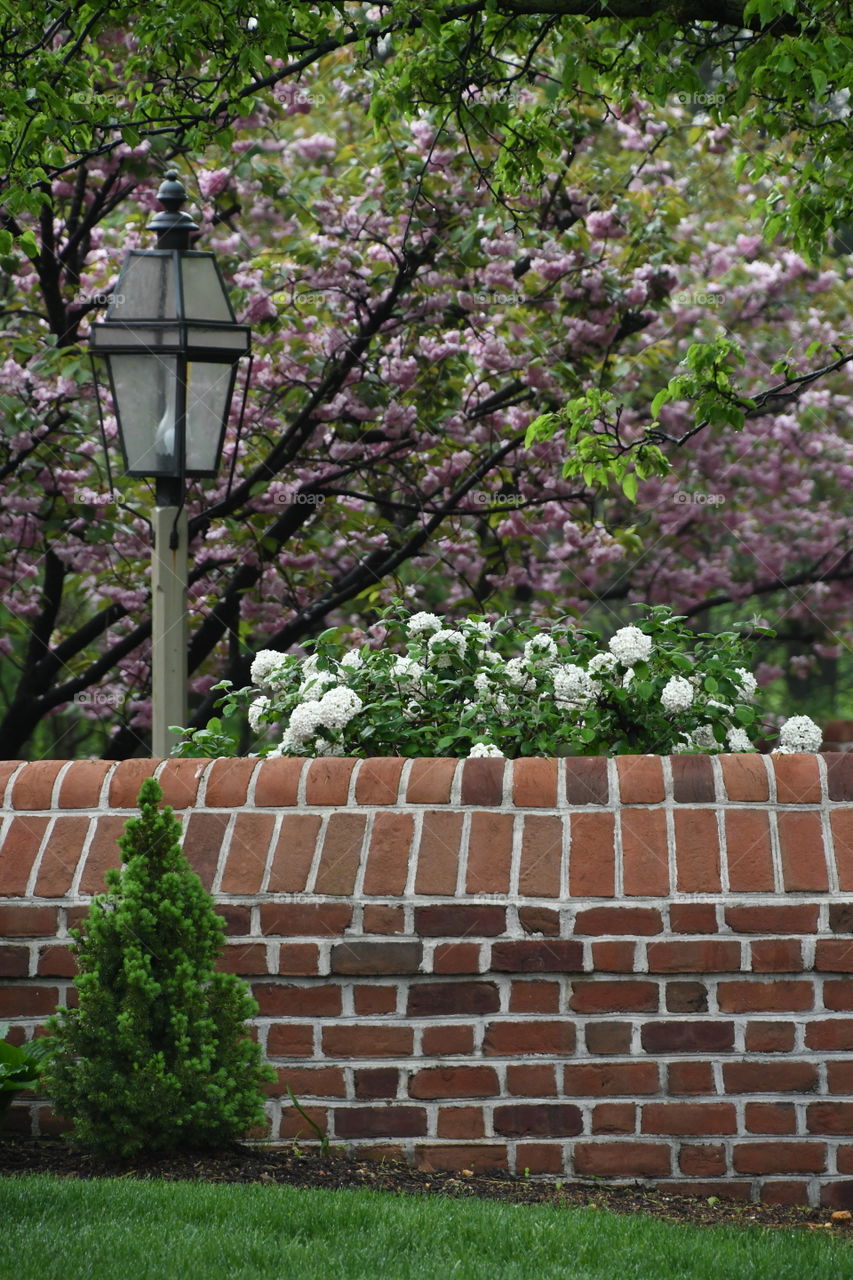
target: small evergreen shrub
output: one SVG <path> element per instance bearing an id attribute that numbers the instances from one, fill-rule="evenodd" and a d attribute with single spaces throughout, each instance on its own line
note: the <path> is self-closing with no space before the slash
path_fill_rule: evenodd
<path id="1" fill-rule="evenodd" d="M 51 1022 L 56 1051 L 44 1082 L 58 1112 L 72 1121 L 71 1137 L 76 1143 L 106 1155 L 216 1148 L 226 1144 L 263 1119 L 262 1083 L 274 1076 L 244 1024 L 258 1010 L 245 982 L 232 975 L 214 972 L 225 929 L 197 875 L 190 868 L 179 846 L 180 826 L 169 807 L 159 808 L 162 792 L 155 780 L 147 779 L 139 792 L 140 816 L 129 819 L 120 842 L 125 866 L 107 872 L 108 893 L 95 898 L 82 929 L 73 933 L 79 970 L 76 985 L 80 1005 L 75 1009 L 61 1008 Z"/>

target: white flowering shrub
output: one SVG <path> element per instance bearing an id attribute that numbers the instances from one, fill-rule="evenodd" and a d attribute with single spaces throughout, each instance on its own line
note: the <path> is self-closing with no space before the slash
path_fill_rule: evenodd
<path id="1" fill-rule="evenodd" d="M 469 618 L 454 624 L 425 611 L 409 616 L 396 604 L 381 616 L 386 638 L 381 647 L 348 648 L 340 628 L 322 633 L 307 659 L 263 649 L 252 662 L 252 687 L 236 691 L 224 681 L 220 710 L 227 723 L 241 712 L 258 738 L 254 753 L 261 756 L 533 756 L 748 751 L 765 735 L 755 700 L 758 685 L 748 669 L 744 643 L 736 633 L 696 634 L 665 606 L 647 607 L 639 624 L 622 627 L 603 644 L 597 634 L 563 621 L 545 629 L 504 619 Z M 234 755 L 237 745 L 218 717 L 205 729 L 187 733 L 177 755 Z M 779 752 L 819 750 L 821 732 L 808 717 L 796 716 L 781 727 Z"/>

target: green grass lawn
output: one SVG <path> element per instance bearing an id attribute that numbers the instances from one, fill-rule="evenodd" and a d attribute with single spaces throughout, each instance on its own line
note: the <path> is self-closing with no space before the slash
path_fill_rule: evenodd
<path id="1" fill-rule="evenodd" d="M 693 1228 L 642 1217 L 621 1217 L 601 1211 L 397 1196 L 366 1191 L 327 1192 L 274 1186 L 116 1180 L 81 1181 L 31 1176 L 0 1179 L 0 1276 L 14 1280 L 246 1280 L 549 1280 L 552 1276 L 580 1280 L 838 1280 L 853 1279 L 853 1247 L 804 1232 L 727 1228 Z"/>

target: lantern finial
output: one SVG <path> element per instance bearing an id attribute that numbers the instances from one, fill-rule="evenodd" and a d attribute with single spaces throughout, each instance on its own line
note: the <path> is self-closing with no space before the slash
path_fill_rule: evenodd
<path id="1" fill-rule="evenodd" d="M 189 249 L 191 240 L 198 235 L 199 230 L 190 215 L 182 211 L 181 206 L 187 201 L 187 193 L 179 177 L 177 169 L 171 168 L 166 172 L 165 179 L 158 188 L 157 199 L 164 209 L 155 215 L 149 223 L 147 229 L 157 232 L 157 249 L 185 251 Z"/>

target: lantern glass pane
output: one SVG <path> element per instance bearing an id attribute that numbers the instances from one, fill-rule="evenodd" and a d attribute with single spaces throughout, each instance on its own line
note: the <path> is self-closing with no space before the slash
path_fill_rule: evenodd
<path id="1" fill-rule="evenodd" d="M 171 252 L 159 251 L 130 251 L 125 259 L 112 300 L 107 312 L 106 320 L 165 319 L 176 319 L 175 257 Z"/>
<path id="2" fill-rule="evenodd" d="M 184 307 L 184 318 L 191 320 L 233 322 L 234 318 L 230 303 L 219 276 L 213 255 L 199 254 L 183 254 L 181 260 Z"/>
<path id="3" fill-rule="evenodd" d="M 223 430 L 230 403 L 234 374 L 233 366 L 202 362 L 190 362 L 187 371 L 187 406 L 186 469 L 188 474 L 203 473 L 212 475 L 216 473 Z"/>
<path id="4" fill-rule="evenodd" d="M 148 355 L 110 355 L 109 362 L 114 401 L 128 472 L 132 474 L 169 476 L 178 474 L 178 460 L 176 456 L 175 428 L 177 373 L 177 359 L 166 357 L 153 358 Z"/>
<path id="5" fill-rule="evenodd" d="M 248 331 L 235 325 L 224 326 L 220 328 L 205 327 L 195 324 L 187 325 L 187 346 L 190 354 L 203 350 L 216 350 L 216 357 L 226 360 L 232 357 L 236 360 L 248 351 Z"/>
<path id="6" fill-rule="evenodd" d="M 180 328 L 155 325 L 125 325 L 101 323 L 92 326 L 90 344 L 95 351 L 120 347 L 135 348 L 143 353 L 165 348 L 176 351 L 182 349 L 182 334 Z"/>

